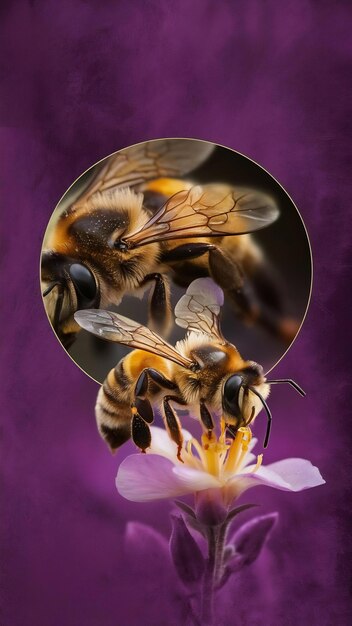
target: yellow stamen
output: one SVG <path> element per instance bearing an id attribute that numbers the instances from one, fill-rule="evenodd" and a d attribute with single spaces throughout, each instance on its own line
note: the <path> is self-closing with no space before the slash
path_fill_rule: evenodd
<path id="1" fill-rule="evenodd" d="M 218 439 L 214 432 L 203 433 L 201 437 L 201 443 L 192 437 L 185 445 L 183 454 L 185 463 L 196 468 L 203 469 L 207 472 L 221 479 L 227 479 L 227 476 L 237 473 L 245 463 L 245 458 L 248 453 L 249 445 L 252 438 L 252 434 L 249 427 L 242 427 L 237 430 L 235 438 L 229 441 L 226 437 L 226 425 L 223 419 L 221 421 L 221 431 Z M 255 472 L 261 466 L 263 454 L 257 457 L 257 463 L 252 471 Z"/>
<path id="2" fill-rule="evenodd" d="M 259 454 L 257 457 L 257 462 L 253 469 L 252 468 L 251 473 L 255 473 L 260 467 L 262 465 L 263 455 L 264 454 Z"/>
<path id="3" fill-rule="evenodd" d="M 237 470 L 241 468 L 244 461 L 244 459 L 248 452 L 249 444 L 250 441 L 252 437 L 251 431 L 248 428 L 249 435 L 251 435 L 247 438 L 243 438 L 242 443 L 242 450 L 239 457 L 236 467 L 236 471 Z"/>
<path id="4" fill-rule="evenodd" d="M 250 429 L 247 427 L 240 427 L 237 432 L 235 439 L 232 441 L 224 467 L 224 471 L 227 473 L 234 473 L 242 461 L 248 450 L 248 446 L 252 436 Z"/>
<path id="5" fill-rule="evenodd" d="M 201 440 L 202 442 L 203 454 L 205 458 L 205 462 L 204 466 L 207 471 L 215 476 L 219 476 L 219 448 L 216 436 L 212 433 L 210 438 L 208 434 L 203 434 Z"/>
<path id="6" fill-rule="evenodd" d="M 199 443 L 195 438 L 191 438 L 187 443 L 187 452 L 190 454 L 192 458 L 198 461 L 198 459 L 195 459 L 192 449 L 192 445 L 194 447 L 197 452 L 199 456 L 199 458 L 203 466 L 207 465 L 206 464 L 206 460 L 203 449 Z"/>
<path id="7" fill-rule="evenodd" d="M 219 439 L 219 443 L 220 441 L 224 446 L 226 442 L 226 424 L 224 419 L 222 417 L 221 420 L 220 424 L 221 428 L 221 431 Z"/>

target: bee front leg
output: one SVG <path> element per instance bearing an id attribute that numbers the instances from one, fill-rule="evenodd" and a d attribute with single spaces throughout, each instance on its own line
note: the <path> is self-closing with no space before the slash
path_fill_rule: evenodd
<path id="1" fill-rule="evenodd" d="M 163 406 L 165 419 L 165 423 L 167 431 L 172 441 L 176 442 L 177 448 L 177 458 L 182 462 L 181 454 L 183 441 L 183 437 L 180 423 L 176 413 L 170 405 L 170 400 L 182 405 L 186 405 L 186 403 L 180 398 L 176 396 L 168 395 L 163 398 Z"/>
<path id="2" fill-rule="evenodd" d="M 146 276 L 142 282 L 142 286 L 150 282 L 154 282 L 154 286 L 150 293 L 149 302 L 149 307 L 148 326 L 161 335 L 167 335 L 171 324 L 171 315 L 170 292 L 169 283 L 165 276 L 164 276 L 159 273 L 154 273 Z"/>
<path id="3" fill-rule="evenodd" d="M 189 243 L 180 245 L 167 251 L 163 253 L 161 258 L 161 262 L 166 264 L 176 262 L 184 261 L 188 261 L 193 259 L 198 258 L 216 247 L 212 244 L 208 243 L 201 243 Z"/>

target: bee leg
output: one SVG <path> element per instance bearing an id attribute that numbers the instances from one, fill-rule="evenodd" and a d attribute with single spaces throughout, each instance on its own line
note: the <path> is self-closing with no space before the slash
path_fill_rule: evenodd
<path id="1" fill-rule="evenodd" d="M 209 254 L 209 264 L 211 275 L 220 287 L 222 287 L 232 298 L 242 314 L 247 321 L 254 321 L 260 316 L 258 303 L 254 292 L 251 288 L 249 283 L 241 267 L 220 249 L 216 249 Z"/>
<path id="2" fill-rule="evenodd" d="M 264 259 L 259 262 L 256 262 L 249 273 L 257 294 L 262 301 L 269 307 L 273 309 L 283 316 L 284 310 L 283 294 L 284 288 L 277 273 L 275 268 Z"/>
<path id="3" fill-rule="evenodd" d="M 147 448 L 149 448 L 151 444 L 151 434 L 149 426 L 146 422 L 139 414 L 136 407 L 132 407 L 132 419 L 131 430 L 132 440 L 141 451 L 143 453 L 145 453 Z"/>
<path id="4" fill-rule="evenodd" d="M 201 421 L 208 434 L 208 438 L 211 439 L 212 432 L 214 428 L 214 423 L 211 414 L 206 405 L 204 400 L 202 398 L 200 401 L 200 415 Z"/>
<path id="5" fill-rule="evenodd" d="M 160 372 L 152 368 L 147 368 L 141 372 L 135 387 L 135 403 L 136 411 L 138 411 L 146 422 L 152 423 L 153 419 L 153 413 L 152 408 L 149 402 L 145 397 L 147 393 L 150 379 L 161 388 L 170 391 L 176 391 L 177 393 L 178 388 L 176 384 L 168 379 Z M 169 404 L 171 399 L 182 405 L 187 405 L 182 399 L 175 395 L 166 395 L 163 400 L 164 418 L 167 431 L 170 437 L 177 445 L 178 449 L 177 454 L 177 458 L 182 461 L 180 456 L 183 442 L 182 431 L 178 417 Z M 145 404 L 148 403 L 149 407 Z M 143 405 L 140 404 L 142 401 Z"/>
<path id="6" fill-rule="evenodd" d="M 171 323 L 171 316 L 170 293 L 169 282 L 165 277 L 158 273 L 146 275 L 143 281 L 142 285 L 154 282 L 154 287 L 150 293 L 149 302 L 149 313 L 148 326 L 160 334 L 163 335 L 167 334 Z"/>
<path id="7" fill-rule="evenodd" d="M 145 422 L 149 424 L 153 423 L 154 419 L 154 415 L 153 411 L 152 406 L 149 400 L 145 398 L 144 399 L 136 397 L 132 406 L 132 410 L 135 408 L 139 416 L 142 417 Z"/>
<path id="8" fill-rule="evenodd" d="M 241 290 L 244 284 L 244 274 L 239 264 L 238 264 L 219 248 L 216 248 L 209 252 L 209 266 L 211 275 L 220 287 L 226 290 L 232 289 Z"/>
<path id="9" fill-rule="evenodd" d="M 149 377 L 159 385 L 169 389 L 175 387 L 174 383 L 165 378 L 160 372 L 151 368 L 147 368 L 141 372 L 135 387 L 135 398 L 131 407 L 132 411 L 132 438 L 135 444 L 144 452 L 151 444 L 151 434 L 149 426 L 154 420 L 154 415 L 152 406 L 146 395 L 148 391 Z"/>
<path id="10" fill-rule="evenodd" d="M 187 244 L 183 244 L 174 248 L 163 253 L 160 260 L 164 263 L 168 263 L 191 260 L 199 257 L 206 253 L 215 248 L 214 244 L 204 243 L 189 243 Z"/>
<path id="11" fill-rule="evenodd" d="M 151 434 L 149 426 L 154 420 L 154 415 L 152 406 L 149 400 L 143 396 L 146 394 L 148 386 L 148 375 L 144 369 L 137 382 L 135 399 L 131 406 L 132 416 L 132 422 L 131 433 L 133 441 L 144 453 L 151 444 Z"/>
<path id="12" fill-rule="evenodd" d="M 149 378 L 154 382 L 164 389 L 173 390 L 177 389 L 177 385 L 173 382 L 166 378 L 163 374 L 156 370 L 152 368 L 147 368 L 142 371 L 137 380 L 135 387 L 135 394 L 136 398 L 144 398 L 148 390 Z"/>
<path id="13" fill-rule="evenodd" d="M 242 268 L 220 249 L 216 249 L 209 254 L 209 262 L 210 274 L 215 281 L 229 296 L 236 306 L 245 321 L 252 323 L 260 321 L 260 309 L 256 298 L 254 292 L 251 288 L 249 282 L 245 278 Z"/>
<path id="14" fill-rule="evenodd" d="M 250 277 L 262 308 L 266 307 L 276 321 L 279 336 L 288 343 L 292 341 L 296 335 L 299 329 L 299 324 L 298 319 L 287 314 L 285 305 L 287 300 L 285 286 L 280 279 L 275 270 L 268 262 L 263 260 L 261 263 L 255 265 L 251 272 Z"/>
<path id="15" fill-rule="evenodd" d="M 181 452 L 182 448 L 183 440 L 182 432 L 179 420 L 175 412 L 170 405 L 170 401 L 174 401 L 182 405 L 186 405 L 186 403 L 180 398 L 176 396 L 168 395 L 163 398 L 163 405 L 165 420 L 166 428 L 171 440 L 175 442 L 177 446 L 177 457 L 182 463 Z"/>
<path id="16" fill-rule="evenodd" d="M 152 368 L 146 368 L 140 374 L 135 386 L 135 398 L 131 407 L 132 411 L 132 438 L 136 445 L 144 452 L 151 445 L 151 433 L 148 425 L 154 422 L 154 415 L 152 405 L 146 396 L 148 391 L 149 379 L 164 389 L 172 390 L 177 389 L 177 386 L 156 370 Z"/>
<path id="17" fill-rule="evenodd" d="M 249 279 L 247 279 L 240 266 L 236 263 L 226 254 L 219 249 L 209 252 L 209 262 L 210 274 L 218 285 L 223 288 L 239 310 L 244 320 L 251 324 L 257 323 L 272 334 L 282 340 L 286 345 L 290 344 L 297 332 L 298 327 L 296 322 L 282 317 L 282 315 L 258 299 Z"/>

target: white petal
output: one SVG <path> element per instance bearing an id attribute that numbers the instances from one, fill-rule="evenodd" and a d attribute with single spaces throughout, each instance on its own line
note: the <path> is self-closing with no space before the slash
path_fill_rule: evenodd
<path id="1" fill-rule="evenodd" d="M 297 458 L 289 458 L 266 466 L 262 466 L 254 473 L 250 473 L 254 466 L 248 466 L 241 475 L 234 477 L 231 482 L 241 477 L 246 478 L 246 482 L 250 480 L 246 488 L 260 484 L 283 490 L 292 491 L 299 491 L 317 486 L 325 483 L 318 469 L 309 460 Z"/>
<path id="2" fill-rule="evenodd" d="M 242 474 L 236 476 L 233 480 L 236 481 L 236 477 L 239 481 L 242 480 L 245 486 L 245 489 L 259 485 L 271 486 L 271 487 L 284 490 L 290 490 L 290 485 L 286 481 L 266 467 L 261 466 L 257 471 L 253 472 L 255 465 L 247 466 L 242 472 Z"/>
<path id="3" fill-rule="evenodd" d="M 165 429 L 153 426 L 150 428 L 151 432 L 151 447 L 147 450 L 147 454 L 157 454 L 169 459 L 174 463 L 180 463 L 177 459 L 177 447 L 176 443 L 171 440 L 168 434 Z M 184 441 L 186 442 L 193 436 L 188 431 L 182 430 Z"/>
<path id="4" fill-rule="evenodd" d="M 292 491 L 299 491 L 325 484 L 325 481 L 322 477 L 318 468 L 313 465 L 309 460 L 298 458 L 289 458 L 274 463 L 267 466 L 266 470 L 277 477 L 278 481 L 284 481 L 289 486 L 288 489 Z M 261 473 L 261 467 L 257 473 Z"/>
<path id="5" fill-rule="evenodd" d="M 122 462 L 118 470 L 116 481 L 116 486 L 120 494 L 127 499 L 133 501 L 149 501 L 177 497 L 191 493 L 200 485 L 206 485 L 199 487 L 203 489 L 207 488 L 209 483 L 201 482 L 198 474 L 204 474 L 195 470 L 189 469 L 190 474 L 186 478 L 184 473 L 179 476 L 175 470 L 180 468 L 175 468 L 173 462 L 163 456 L 151 454 L 136 454 L 128 457 Z M 194 482 L 192 479 L 192 472 L 195 473 Z"/>
<path id="6" fill-rule="evenodd" d="M 220 488 L 223 484 L 214 476 L 204 471 L 192 468 L 185 466 L 176 466 L 173 468 L 173 472 L 184 485 L 188 487 L 188 491 L 191 492 L 201 491 L 205 489 L 214 488 Z"/>

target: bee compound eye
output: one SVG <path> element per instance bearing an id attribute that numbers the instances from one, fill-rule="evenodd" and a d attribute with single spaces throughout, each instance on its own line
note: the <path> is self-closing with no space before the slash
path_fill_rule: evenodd
<path id="1" fill-rule="evenodd" d="M 224 386 L 223 393 L 223 405 L 225 410 L 232 415 L 239 416 L 241 412 L 239 405 L 239 393 L 241 388 L 243 384 L 243 378 L 239 375 L 233 375 L 228 378 Z"/>
<path id="2" fill-rule="evenodd" d="M 97 295 L 97 285 L 93 273 L 85 266 L 78 263 L 73 263 L 68 270 L 77 295 L 78 303 L 81 307 L 84 304 L 92 303 L 95 299 Z"/>

